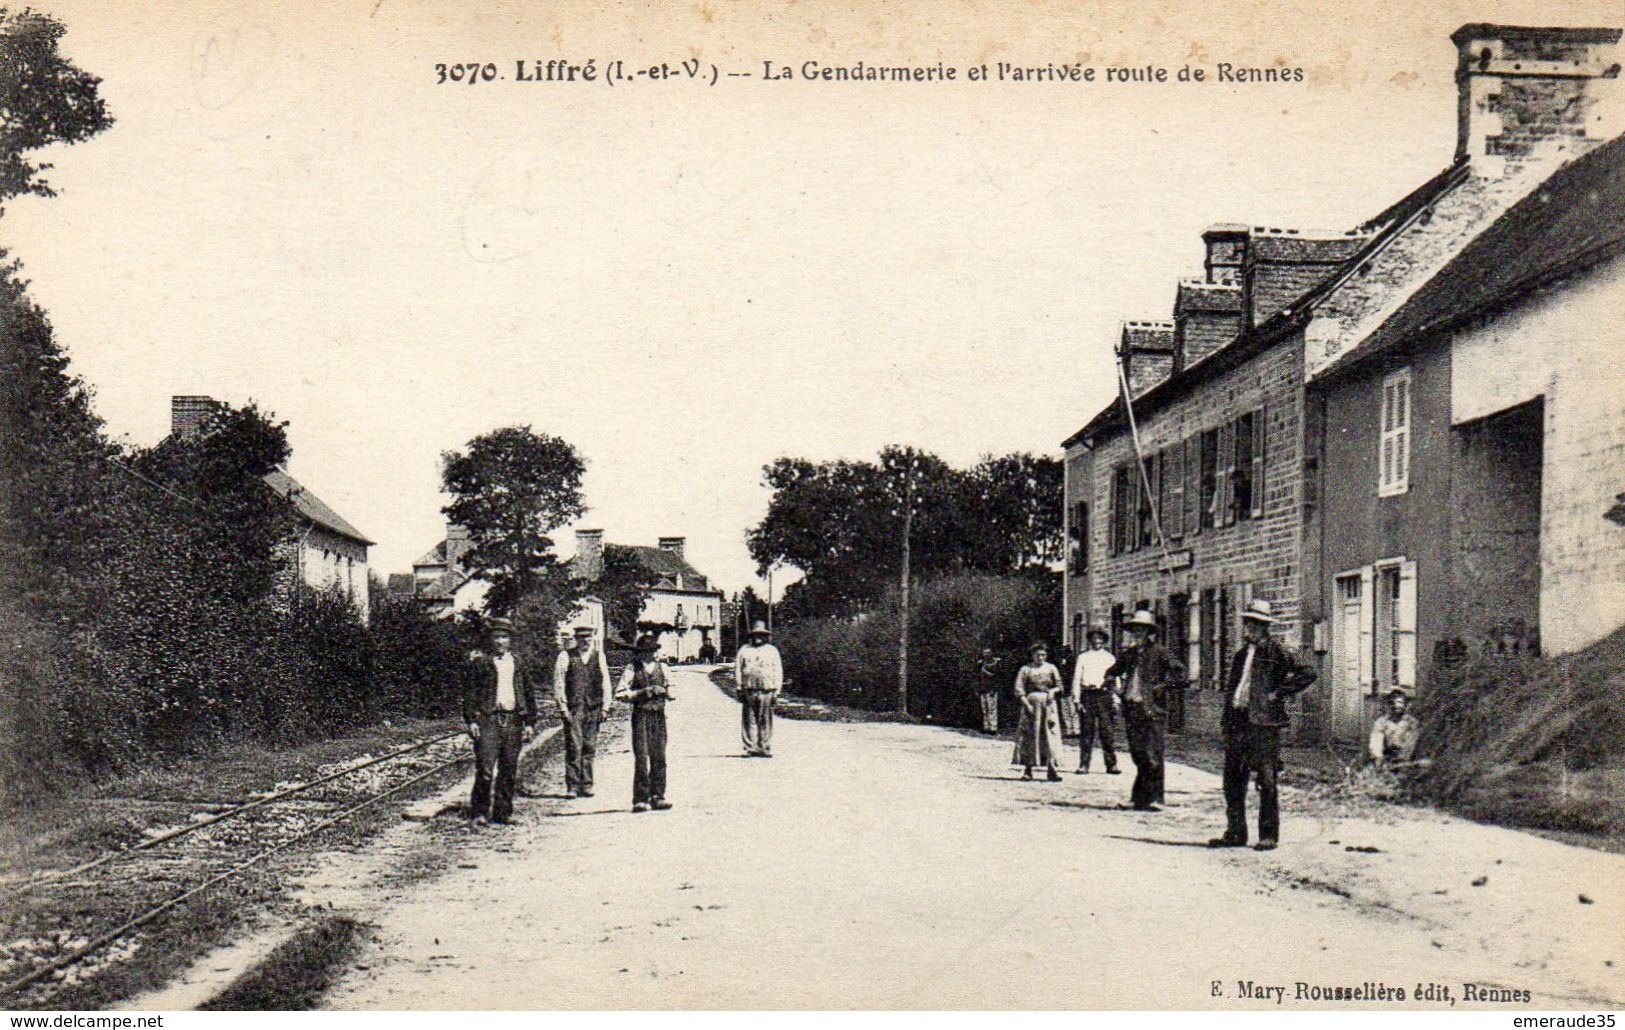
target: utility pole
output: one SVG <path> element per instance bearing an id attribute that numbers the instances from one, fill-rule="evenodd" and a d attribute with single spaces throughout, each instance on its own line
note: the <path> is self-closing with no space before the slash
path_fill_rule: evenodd
<path id="1" fill-rule="evenodd" d="M 769 566 L 767 573 L 767 586 L 768 590 L 767 607 L 767 628 L 770 635 L 772 634 L 774 626 L 774 602 L 773 579 L 773 566 Z"/>
<path id="2" fill-rule="evenodd" d="M 905 486 L 905 509 L 903 523 L 900 592 L 900 627 L 898 669 L 898 710 L 904 714 L 908 713 L 908 652 L 910 617 L 911 541 L 915 491 L 915 454 L 911 447 L 908 452 Z"/>

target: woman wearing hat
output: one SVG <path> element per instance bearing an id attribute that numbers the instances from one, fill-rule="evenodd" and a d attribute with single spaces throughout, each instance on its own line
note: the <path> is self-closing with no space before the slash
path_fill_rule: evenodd
<path id="1" fill-rule="evenodd" d="M 1023 779 L 1032 780 L 1034 766 L 1044 765 L 1049 781 L 1060 781 L 1056 765 L 1063 747 L 1056 703 L 1056 699 L 1062 688 L 1061 676 L 1056 667 L 1047 661 L 1047 648 L 1040 643 L 1032 645 L 1029 662 L 1020 668 L 1015 681 L 1015 691 L 1022 707 L 1012 763 L 1025 766 Z"/>
<path id="2" fill-rule="evenodd" d="M 1131 757 L 1137 769 L 1131 792 L 1131 805 L 1137 811 L 1158 811 L 1158 805 L 1164 802 L 1165 697 L 1168 689 L 1183 683 L 1186 673 L 1184 664 L 1156 640 L 1157 622 L 1149 610 L 1139 608 L 1124 624 L 1130 636 L 1130 648 L 1106 674 L 1118 681 Z"/>
<path id="3" fill-rule="evenodd" d="M 657 660 L 659 644 L 654 634 L 642 634 L 635 643 L 635 659 L 624 669 L 615 691 L 615 699 L 632 704 L 631 732 L 634 761 L 633 811 L 666 810 L 673 806 L 665 798 L 667 773 L 666 752 L 667 742 L 666 703 L 671 697 L 665 666 Z"/>

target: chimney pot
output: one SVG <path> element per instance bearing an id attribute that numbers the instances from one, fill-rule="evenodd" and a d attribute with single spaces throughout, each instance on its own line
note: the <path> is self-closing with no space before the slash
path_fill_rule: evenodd
<path id="1" fill-rule="evenodd" d="M 173 395 L 171 401 L 171 436 L 188 437 L 196 434 L 202 424 L 217 406 L 217 402 L 207 395 Z"/>

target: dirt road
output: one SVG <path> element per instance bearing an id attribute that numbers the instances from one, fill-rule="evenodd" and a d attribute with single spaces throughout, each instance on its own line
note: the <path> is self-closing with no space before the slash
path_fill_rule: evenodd
<path id="1" fill-rule="evenodd" d="M 680 671 L 670 710 L 672 812 L 630 812 L 630 754 L 619 744 L 600 756 L 596 799 L 527 801 L 514 828 L 483 830 L 448 874 L 359 914 L 377 923 L 381 942 L 328 996 L 340 1008 L 1154 1008 L 1332 1006 L 1299 998 L 1297 985 L 1402 988 L 1411 1002 L 1419 985 L 1442 984 L 1460 1007 L 1465 983 L 1528 991 L 1534 1007 L 1564 1007 L 1625 999 L 1625 859 L 1424 812 L 1389 809 L 1357 817 L 1310 813 L 1289 794 L 1280 851 L 1212 852 L 1200 846 L 1223 822 L 1217 778 L 1183 766 L 1169 767 L 1169 808 L 1155 815 L 1118 810 L 1132 776 L 1067 776 L 1062 784 L 1020 782 L 1008 766 L 1009 744 L 921 726 L 779 721 L 774 760 L 739 758 L 737 707 L 700 674 Z M 1285 991 L 1242 998 L 1243 982 Z M 542 788 L 557 793 L 558 768 Z"/>

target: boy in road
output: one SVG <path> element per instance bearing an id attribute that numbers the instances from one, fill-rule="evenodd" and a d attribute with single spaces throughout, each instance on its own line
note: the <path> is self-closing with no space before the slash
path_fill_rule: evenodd
<path id="1" fill-rule="evenodd" d="M 635 659 L 623 670 L 615 691 L 614 698 L 632 704 L 631 733 L 634 759 L 633 812 L 640 813 L 655 810 L 668 810 L 673 806 L 665 798 L 667 774 L 666 752 L 667 740 L 666 703 L 671 697 L 666 668 L 657 658 L 659 647 L 657 637 L 644 633 L 635 643 Z"/>

